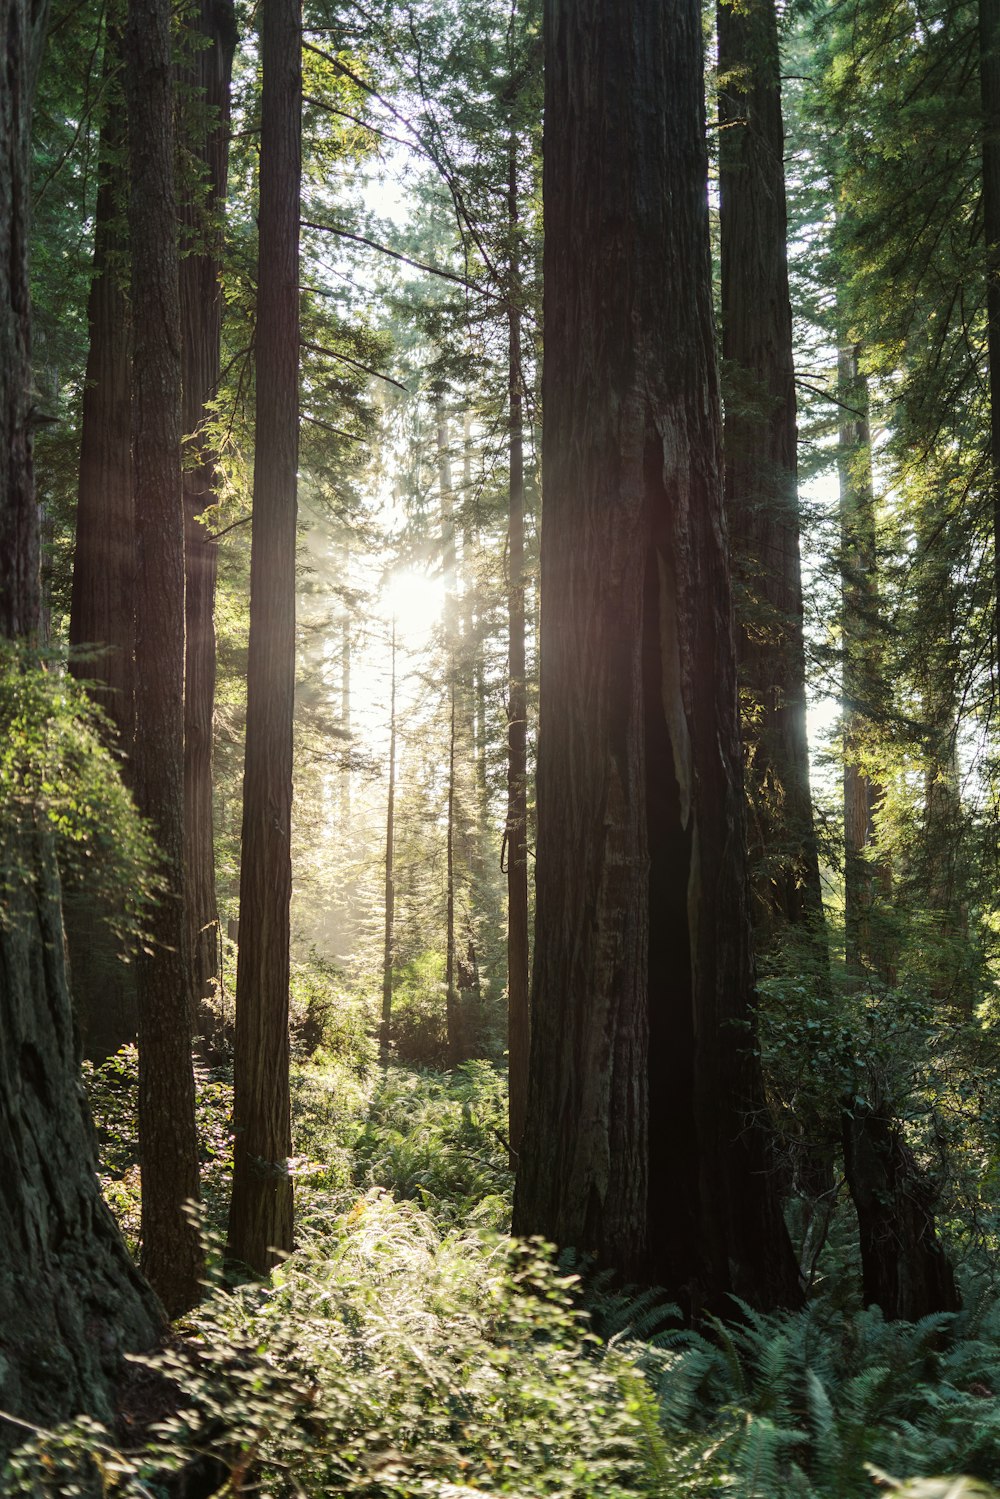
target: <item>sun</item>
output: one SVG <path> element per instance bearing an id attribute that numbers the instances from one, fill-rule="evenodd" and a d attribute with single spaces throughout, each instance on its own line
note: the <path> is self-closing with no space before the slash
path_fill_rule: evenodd
<path id="1" fill-rule="evenodd" d="M 415 569 L 405 568 L 391 573 L 381 593 L 382 606 L 389 626 L 395 621 L 397 642 L 410 649 L 417 649 L 426 646 L 432 633 L 440 621 L 444 602 L 444 592 L 441 579 Z"/>

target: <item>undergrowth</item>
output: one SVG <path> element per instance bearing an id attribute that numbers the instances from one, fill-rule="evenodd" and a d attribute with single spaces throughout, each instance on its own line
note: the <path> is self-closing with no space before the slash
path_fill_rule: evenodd
<path id="1" fill-rule="evenodd" d="M 199 1465 L 204 1494 L 462 1499 L 478 1494 L 567 1499 L 732 1495 L 736 1499 L 860 1499 L 892 1485 L 908 1499 L 972 1499 L 1000 1479 L 1000 1304 L 984 1297 L 960 1315 L 887 1325 L 876 1310 L 847 1310 L 835 1296 L 820 1294 L 799 1314 L 762 1316 L 734 1302 L 732 1321 L 682 1330 L 657 1295 L 614 1292 L 607 1280 L 570 1274 L 538 1246 L 504 1238 L 510 1199 L 503 1074 L 481 1062 L 450 1075 L 371 1068 L 319 1052 L 294 1072 L 298 1248 L 265 1285 L 226 1286 L 220 1278 L 165 1351 L 133 1366 L 132 1382 L 158 1391 L 155 1418 L 125 1418 L 117 1434 L 83 1421 L 58 1433 L 39 1433 L 16 1454 L 0 1482 L 3 1495 L 91 1494 L 172 1499 Z M 128 1182 L 135 1148 L 129 1099 L 133 1058 L 126 1053 L 94 1079 L 107 1171 Z M 202 1077 L 200 1116 L 210 1194 L 225 1198 L 228 1091 L 224 1080 Z M 964 1472 L 975 1479 L 896 1484 L 888 1474 Z"/>

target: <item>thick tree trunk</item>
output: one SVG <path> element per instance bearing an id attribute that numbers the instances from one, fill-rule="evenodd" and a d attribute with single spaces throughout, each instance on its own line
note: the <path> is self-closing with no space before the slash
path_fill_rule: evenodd
<path id="1" fill-rule="evenodd" d="M 127 276 L 126 185 L 123 155 L 126 143 L 125 106 L 121 91 L 121 35 L 109 26 L 105 39 L 104 78 L 108 111 L 101 131 L 93 274 L 88 305 L 89 343 L 82 411 L 80 468 L 70 620 L 70 643 L 76 652 L 87 646 L 97 647 L 97 653 L 71 659 L 73 672 L 95 683 L 93 694 L 115 726 L 117 745 L 128 764 L 134 736 L 133 664 L 135 547 L 131 460 L 131 366 L 129 346 L 130 307 L 122 285 Z"/>
<path id="2" fill-rule="evenodd" d="M 229 1222 L 230 1257 L 263 1274 L 293 1243 L 292 1185 L 287 1163 L 291 1148 L 288 1019 L 291 864 L 292 750 L 295 665 L 295 580 L 298 431 L 299 280 L 299 195 L 301 164 L 301 12 L 298 0 L 272 0 L 264 7 L 261 45 L 262 109 L 256 353 L 257 385 L 246 756 L 240 897 L 240 943 L 237 987 L 234 1086 L 234 1180 Z"/>
<path id="3" fill-rule="evenodd" d="M 703 105 L 701 13 L 693 0 L 652 7 L 643 0 L 548 0 L 546 10 L 545 301 L 541 690 L 538 780 L 537 911 L 529 1104 L 515 1198 L 514 1229 L 593 1251 L 627 1277 L 662 1285 L 690 1309 L 728 1309 L 732 1290 L 761 1307 L 798 1301 L 797 1273 L 769 1167 L 761 1078 L 756 1055 L 734 645 L 720 475 L 720 419 L 714 362 Z"/>
<path id="4" fill-rule="evenodd" d="M 198 128 L 188 130 L 189 157 L 203 175 L 203 195 L 189 193 L 183 206 L 182 223 L 187 242 L 180 273 L 182 334 L 183 432 L 189 439 L 184 471 L 186 652 L 185 663 L 185 831 L 186 902 L 196 1004 L 212 995 L 220 969 L 219 917 L 216 901 L 212 798 L 212 752 L 215 674 L 214 605 L 218 547 L 198 517 L 217 500 L 216 458 L 203 431 L 219 383 L 222 298 L 220 282 L 221 218 L 226 201 L 229 143 L 230 81 L 237 35 L 232 0 L 203 0 L 192 18 L 183 81 L 191 91 Z M 195 1016 L 199 1028 L 215 1029 L 210 1008 Z"/>
<path id="5" fill-rule="evenodd" d="M 169 0 L 130 0 L 124 47 L 129 130 L 131 281 L 134 330 L 132 441 L 137 548 L 135 639 L 135 790 L 139 811 L 150 820 L 162 860 L 162 890 L 147 920 L 149 939 L 137 959 L 140 1160 L 142 1181 L 142 1266 L 172 1317 L 188 1309 L 199 1298 L 202 1258 L 198 1227 L 190 1220 L 187 1205 L 200 1195 L 191 1041 L 192 991 L 184 897 L 183 734 L 184 640 L 184 538 L 181 481 L 181 383 L 176 194 L 174 184 L 173 81 Z"/>
<path id="6" fill-rule="evenodd" d="M 509 242 L 508 338 L 509 465 L 508 594 L 508 801 L 505 833 L 508 905 L 507 977 L 508 981 L 509 1139 L 512 1156 L 516 1159 L 524 1129 L 527 1106 L 530 1033 L 527 844 L 527 710 L 524 589 L 524 480 L 521 324 L 520 301 L 522 291 L 519 258 L 518 140 L 512 129 L 508 141 L 507 226 Z"/>
<path id="7" fill-rule="evenodd" d="M 122 286 L 127 277 L 125 106 L 122 94 L 120 31 L 107 26 L 103 69 L 107 112 L 101 131 L 93 274 L 88 305 L 89 345 L 83 400 L 79 481 L 70 618 L 71 671 L 93 683 L 92 694 L 111 720 L 114 748 L 121 753 L 123 774 L 131 780 L 134 731 L 134 622 L 135 534 L 131 457 L 131 401 L 130 306 Z M 119 943 L 90 892 L 85 888 L 66 894 L 64 904 L 72 989 L 86 1055 L 97 1062 L 136 1038 L 135 968 L 122 962 Z"/>
<path id="8" fill-rule="evenodd" d="M 56 859 L 50 842 L 27 810 L 23 818 L 0 829 L 0 883 L 5 893 L 0 939 L 0 1205 L 4 1226 L 4 1250 L 0 1267 L 0 1321 L 4 1345 L 0 1371 L 0 1411 L 48 1427 L 82 1411 L 110 1421 L 122 1354 L 150 1348 L 161 1330 L 162 1312 L 134 1265 L 98 1190 L 93 1138 L 80 1079 L 65 969 Z M 39 543 L 32 470 L 29 282 L 28 278 L 30 103 L 45 28 L 45 6 L 5 0 L 0 12 L 5 43 L 4 89 L 0 90 L 0 637 L 35 644 L 40 626 Z M 0 1420 L 0 1457 L 21 1440 L 23 1431 Z"/>
<path id="9" fill-rule="evenodd" d="M 750 701 L 743 728 L 750 811 L 749 849 L 755 934 L 764 946 L 789 925 L 822 925 L 822 904 L 809 781 L 797 481 L 796 410 L 787 261 L 787 236 L 778 36 L 774 0 L 723 1 L 718 5 L 720 146 L 719 169 L 726 507 L 736 580 L 740 684 Z"/>

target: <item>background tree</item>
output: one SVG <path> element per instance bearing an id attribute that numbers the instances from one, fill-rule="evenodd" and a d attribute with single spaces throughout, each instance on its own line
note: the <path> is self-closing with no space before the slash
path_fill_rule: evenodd
<path id="1" fill-rule="evenodd" d="M 214 620 L 218 546 L 200 517 L 218 500 L 217 460 L 206 430 L 220 389 L 222 294 L 220 281 L 222 221 L 226 200 L 229 150 L 230 81 L 237 36 L 232 0 L 201 0 L 189 20 L 181 78 L 186 92 L 188 181 L 182 215 L 186 244 L 180 267 L 182 343 L 182 431 L 188 439 L 184 469 L 185 571 L 185 895 L 196 1002 L 211 995 L 220 972 L 219 918 L 216 899 L 212 799 L 212 748 L 216 653 Z"/>

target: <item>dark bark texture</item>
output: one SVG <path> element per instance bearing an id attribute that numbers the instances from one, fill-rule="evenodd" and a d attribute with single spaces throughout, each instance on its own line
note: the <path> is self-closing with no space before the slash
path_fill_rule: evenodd
<path id="1" fill-rule="evenodd" d="M 41 50 L 47 6 L 34 0 L 3 0 L 2 10 L 5 51 L 0 82 L 0 350 L 0 564 L 0 637 L 34 639 L 40 622 L 39 537 L 33 485 L 29 281 L 28 277 L 30 128 L 31 97 Z"/>
<path id="2" fill-rule="evenodd" d="M 718 5 L 720 146 L 719 166 L 725 474 L 725 494 L 736 585 L 737 641 L 741 690 L 749 700 L 743 730 L 750 821 L 749 846 L 754 925 L 758 943 L 767 944 L 783 927 L 821 921 L 822 905 L 809 782 L 799 531 L 796 412 L 787 257 L 779 49 L 774 0 L 724 1 Z"/>
<path id="3" fill-rule="evenodd" d="M 590 1250 L 628 1277 L 662 1285 L 690 1309 L 725 1308 L 732 1290 L 761 1307 L 798 1301 L 797 1273 L 770 1173 L 755 1033 L 733 627 L 720 472 L 720 415 L 713 353 L 700 9 L 692 0 L 547 0 L 546 15 L 544 484 L 536 934 L 529 1103 L 515 1198 L 514 1229 Z"/>
<path id="4" fill-rule="evenodd" d="M 960 1303 L 952 1269 L 936 1234 L 933 1210 L 933 1195 L 902 1135 L 900 1124 L 876 1094 L 873 1102 L 855 1097 L 843 1113 L 843 1140 L 846 1175 L 858 1217 L 863 1274 L 863 1297 L 866 1305 L 878 1304 L 886 1319 L 917 1321 L 932 1313 L 958 1310 Z"/>
<path id="5" fill-rule="evenodd" d="M 129 344 L 130 309 L 126 294 L 128 241 L 125 225 L 126 197 L 125 165 L 126 121 L 121 79 L 121 34 L 110 26 L 105 38 L 104 78 L 107 112 L 101 131 L 93 274 L 88 305 L 89 343 L 82 414 L 80 466 L 69 640 L 76 651 L 88 646 L 96 647 L 96 653 L 72 662 L 74 673 L 95 683 L 93 694 L 115 726 L 117 746 L 127 760 L 132 754 L 134 731 L 133 676 L 133 631 L 135 544 L 131 459 L 131 366 Z"/>
<path id="6" fill-rule="evenodd" d="M 200 1195 L 191 1044 L 192 991 L 183 883 L 183 834 L 184 537 L 181 483 L 181 377 L 176 194 L 174 180 L 173 82 L 169 0 L 130 0 L 125 36 L 126 92 L 129 118 L 131 282 L 134 328 L 132 441 L 137 545 L 135 654 L 136 716 L 134 775 L 138 808 L 151 822 L 162 858 L 163 891 L 147 921 L 151 940 L 137 961 L 140 1162 L 142 1175 L 142 1266 L 172 1316 L 183 1312 L 198 1299 L 202 1262 L 199 1235 L 184 1206 Z"/>
<path id="7" fill-rule="evenodd" d="M 157 1338 L 162 1318 L 155 1299 L 138 1275 L 97 1187 L 93 1138 L 80 1078 L 64 959 L 55 851 L 29 814 L 0 831 L 0 1203 L 5 1238 L 0 1264 L 0 1411 L 47 1426 L 82 1411 L 108 1420 L 123 1352 L 149 1348 Z M 33 643 L 40 623 L 39 550 L 31 455 L 28 245 L 30 100 L 45 26 L 45 6 L 6 0 L 0 8 L 5 49 L 0 78 L 0 637 Z M 0 1420 L 0 1457 L 20 1440 L 24 1432 Z"/>
<path id="8" fill-rule="evenodd" d="M 525 631 L 524 533 L 524 453 L 520 300 L 522 292 L 519 257 L 518 138 L 512 128 L 508 142 L 507 229 L 509 238 L 508 319 L 509 483 L 508 548 L 508 798 L 505 834 L 507 869 L 508 921 L 507 956 L 508 1006 L 509 1140 L 515 1160 L 523 1133 L 527 1107 L 530 1023 L 527 839 L 527 699 Z"/>
<path id="9" fill-rule="evenodd" d="M 298 270 L 301 94 L 300 9 L 296 0 L 271 0 L 262 13 L 262 105 L 256 357 L 257 382 L 248 689 L 234 1082 L 234 1179 L 229 1224 L 229 1251 L 232 1258 L 263 1274 L 292 1243 L 292 1185 L 287 1163 L 291 1148 L 288 1029 L 290 857 L 295 641 L 296 480 L 298 449 L 299 274 Z"/>
<path id="10" fill-rule="evenodd" d="M 80 464 L 70 619 L 71 671 L 92 683 L 91 694 L 112 721 L 112 746 L 121 753 L 123 774 L 130 780 L 134 735 L 134 616 L 135 534 L 131 455 L 131 392 L 130 305 L 126 294 L 128 243 L 126 228 L 126 118 L 121 76 L 121 31 L 107 26 L 103 69 L 107 113 L 101 130 L 93 273 L 88 304 L 89 342 L 82 415 Z M 87 1057 L 98 1062 L 136 1038 L 135 967 L 123 963 L 119 944 L 87 888 L 65 895 L 64 910 L 73 996 Z"/>
<path id="11" fill-rule="evenodd" d="M 211 995 L 220 970 L 219 916 L 216 902 L 212 794 L 212 747 L 216 660 L 214 612 L 218 546 L 198 517 L 217 499 L 216 457 L 203 429 L 219 383 L 222 298 L 220 279 L 222 216 L 226 198 L 229 145 L 230 83 L 237 31 L 232 0 L 202 0 L 191 26 L 197 46 L 190 42 L 183 82 L 189 91 L 188 170 L 198 173 L 200 193 L 189 187 L 181 217 L 187 252 L 180 262 L 180 293 L 182 336 L 182 429 L 188 440 L 184 469 L 186 659 L 185 676 L 185 895 L 196 1002 Z M 210 1010 L 197 1017 L 199 1028 L 212 1029 Z"/>
<path id="12" fill-rule="evenodd" d="M 987 284 L 988 352 L 990 405 L 990 430 L 989 434 L 994 550 L 994 608 L 995 660 L 1000 681 L 1000 0 L 978 0 L 981 99 L 983 115 L 982 155 L 983 177 L 982 200 Z"/>
<path id="13" fill-rule="evenodd" d="M 844 754 L 843 793 L 844 822 L 845 956 L 849 984 L 856 988 L 873 972 L 889 982 L 890 957 L 872 929 L 876 887 L 888 885 L 889 873 L 871 856 L 875 837 L 875 814 L 883 792 L 863 768 L 864 739 L 874 705 L 881 700 L 878 625 L 878 592 L 875 517 L 866 377 L 860 371 L 857 347 L 846 345 L 838 353 L 838 395 L 842 404 L 838 444 L 838 466 L 841 536 L 842 679 Z"/>

